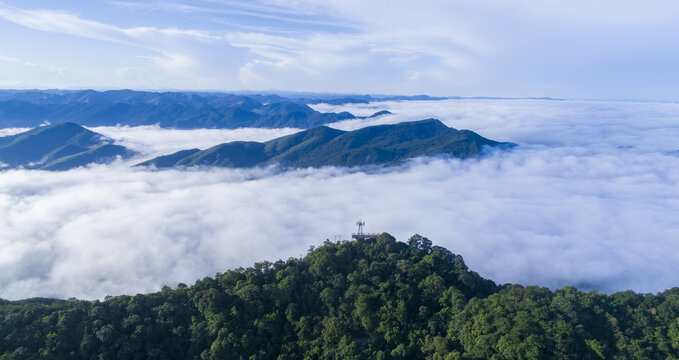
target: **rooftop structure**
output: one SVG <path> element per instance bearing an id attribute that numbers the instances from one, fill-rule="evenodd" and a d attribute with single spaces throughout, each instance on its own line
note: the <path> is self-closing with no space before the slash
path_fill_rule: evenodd
<path id="1" fill-rule="evenodd" d="M 365 222 L 361 220 L 360 220 L 355 223 L 358 227 L 358 229 L 356 233 L 352 233 L 352 238 L 358 240 L 358 239 L 365 240 L 375 240 L 380 235 L 376 233 L 364 233 L 363 228 L 365 224 Z"/>

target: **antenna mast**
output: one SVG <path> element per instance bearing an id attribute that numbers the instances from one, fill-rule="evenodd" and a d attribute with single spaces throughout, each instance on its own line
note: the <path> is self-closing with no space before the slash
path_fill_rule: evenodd
<path id="1" fill-rule="evenodd" d="M 365 224 L 365 222 L 361 220 L 360 220 L 356 222 L 356 224 L 358 227 L 357 235 L 363 235 L 363 227 Z"/>
<path id="2" fill-rule="evenodd" d="M 371 233 L 368 234 L 364 233 L 364 228 L 365 222 L 361 220 L 359 220 L 355 223 L 358 227 L 357 233 L 352 234 L 352 239 L 360 240 L 361 241 L 375 241 L 377 238 L 379 234 Z"/>

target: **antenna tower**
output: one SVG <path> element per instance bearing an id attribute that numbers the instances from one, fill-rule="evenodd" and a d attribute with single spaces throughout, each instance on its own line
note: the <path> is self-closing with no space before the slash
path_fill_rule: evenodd
<path id="1" fill-rule="evenodd" d="M 357 235 L 363 235 L 363 227 L 365 224 L 365 222 L 361 220 L 360 220 L 356 222 L 356 224 L 358 227 Z"/>

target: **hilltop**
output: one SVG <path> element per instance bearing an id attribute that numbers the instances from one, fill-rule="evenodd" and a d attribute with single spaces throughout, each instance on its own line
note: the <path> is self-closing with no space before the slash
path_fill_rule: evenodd
<path id="1" fill-rule="evenodd" d="M 506 147 L 512 145 L 489 140 L 469 130 L 457 130 L 446 126 L 435 118 L 425 120 L 388 125 L 371 126 L 352 131 L 344 131 L 324 126 L 318 127 L 268 141 L 263 143 L 238 141 L 221 144 L 205 150 L 191 149 L 155 158 L 139 164 L 145 166 L 154 166 L 158 168 L 198 166 L 212 166 L 240 168 L 277 164 L 288 167 L 356 166 L 378 164 L 396 164 L 412 157 L 443 155 L 466 158 L 479 154 L 483 147 Z"/>
<path id="2" fill-rule="evenodd" d="M 112 140 L 74 123 L 61 123 L 52 125 L 41 126 L 31 130 L 10 136 L 0 137 L 0 162 L 3 168 L 14 168 L 21 167 L 31 169 L 54 170 L 65 170 L 93 163 L 108 163 L 117 157 L 128 158 L 135 154 L 122 146 L 113 144 Z"/>
<path id="3" fill-rule="evenodd" d="M 0 359 L 72 358 L 131 359 L 439 359 L 662 359 L 679 357 L 679 289 L 675 288 L 656 295 L 626 292 L 609 295 L 582 292 L 570 287 L 553 291 L 545 288 L 496 284 L 469 270 L 461 257 L 419 235 L 414 235 L 405 244 L 384 233 L 372 241 L 326 242 L 302 258 L 257 263 L 248 268 L 237 268 L 198 281 L 192 286 L 181 284 L 152 294 L 110 297 L 103 301 L 32 299 L 17 301 L 0 301 Z"/>

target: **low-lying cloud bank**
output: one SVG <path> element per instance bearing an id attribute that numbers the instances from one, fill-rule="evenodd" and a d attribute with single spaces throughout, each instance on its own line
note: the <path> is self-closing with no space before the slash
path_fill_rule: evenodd
<path id="1" fill-rule="evenodd" d="M 530 100 L 499 100 L 462 99 L 443 101 L 403 101 L 335 106 L 325 104 L 313 105 L 315 109 L 321 111 L 350 111 L 358 116 L 369 114 L 377 109 L 387 109 L 394 114 L 365 120 L 348 120 L 331 126 L 347 130 L 370 125 L 411 121 L 426 118 L 438 118 L 448 125 L 460 129 L 470 129 L 494 140 L 515 142 L 526 145 L 543 145 L 552 147 L 585 146 L 598 149 L 607 149 L 619 147 L 634 147 L 640 151 L 678 150 L 679 146 L 676 139 L 679 134 L 679 103 L 662 102 L 580 101 Z"/>
<path id="2" fill-rule="evenodd" d="M 194 148 L 205 149 L 221 143 L 233 141 L 254 141 L 263 142 L 300 131 L 300 129 L 290 128 L 271 129 L 255 128 L 241 128 L 232 130 L 226 129 L 199 129 L 187 130 L 160 128 L 159 126 L 139 126 L 135 127 L 123 126 L 108 126 L 104 127 L 90 127 L 91 130 L 116 140 L 117 143 L 137 152 L 141 155 L 131 160 L 136 162 L 179 151 Z"/>
<path id="3" fill-rule="evenodd" d="M 396 114 L 366 121 L 386 122 L 437 117 L 453 127 L 471 129 L 493 139 L 520 143 L 515 150 L 468 161 L 449 159 L 417 159 L 399 168 L 376 172 L 330 168 L 317 170 L 307 169 L 281 173 L 273 169 L 234 170 L 148 171 L 119 164 L 56 173 L 16 170 L 0 173 L 0 297 L 14 299 L 35 296 L 98 298 L 108 295 L 154 291 L 164 284 L 188 283 L 233 267 L 303 255 L 309 247 L 340 234 L 347 240 L 358 217 L 367 221 L 367 231 L 388 231 L 402 241 L 417 232 L 463 256 L 471 268 L 496 281 L 556 287 L 570 285 L 602 291 L 634 290 L 656 292 L 679 284 L 679 275 L 673 270 L 679 259 L 676 243 L 679 238 L 679 143 L 679 104 L 589 102 L 456 100 L 441 102 L 401 102 L 342 107 L 359 113 L 372 111 L 372 106 L 389 109 Z M 169 139 L 166 130 L 130 128 L 108 136 L 120 139 L 120 134 L 159 151 Z M 348 129 L 367 124 L 346 121 L 335 126 Z M 256 133 L 261 141 L 274 134 Z M 185 137 L 175 132 L 178 141 Z"/>

